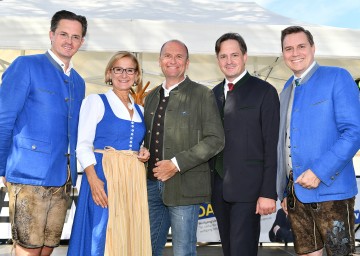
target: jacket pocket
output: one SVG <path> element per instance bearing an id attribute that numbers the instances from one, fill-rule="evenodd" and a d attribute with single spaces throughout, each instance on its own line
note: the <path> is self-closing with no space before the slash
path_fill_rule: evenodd
<path id="1" fill-rule="evenodd" d="M 45 180 L 48 174 L 50 168 L 52 148 L 51 150 L 51 143 L 23 137 L 19 137 L 15 142 L 15 147 L 12 153 L 12 158 L 10 162 L 8 161 L 9 165 L 9 169 L 12 173 L 11 176 L 18 179 L 26 179 L 34 181 L 41 181 Z"/>
<path id="2" fill-rule="evenodd" d="M 24 149 L 29 150 L 35 152 L 39 152 L 43 153 L 50 154 L 51 150 L 51 144 L 48 142 L 27 138 L 22 137 L 18 139 L 17 142 L 18 147 Z"/>
<path id="3" fill-rule="evenodd" d="M 311 105 L 314 106 L 322 104 L 327 103 L 328 100 L 326 99 L 321 99 L 323 100 L 318 100 L 312 103 Z"/>
<path id="4" fill-rule="evenodd" d="M 240 111 L 247 110 L 256 109 L 256 106 L 249 105 L 245 105 L 243 106 L 239 106 L 237 110 Z"/>
<path id="5" fill-rule="evenodd" d="M 259 165 L 263 166 L 264 164 L 264 160 L 260 159 L 246 159 L 244 162 L 248 165 Z"/>

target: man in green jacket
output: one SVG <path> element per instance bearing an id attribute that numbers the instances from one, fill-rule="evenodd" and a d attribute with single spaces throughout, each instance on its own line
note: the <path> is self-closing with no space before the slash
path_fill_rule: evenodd
<path id="1" fill-rule="evenodd" d="M 209 88 L 191 81 L 185 74 L 189 64 L 189 57 L 188 50 L 185 44 L 177 40 L 170 40 L 163 45 L 160 52 L 159 63 L 166 80 L 157 87 L 146 97 L 144 114 L 146 125 L 148 129 L 145 140 L 145 145 L 149 148 L 151 156 L 148 163 L 148 191 L 151 233 L 153 255 L 160 256 L 166 243 L 168 231 L 171 225 L 174 256 L 185 255 L 196 255 L 196 236 L 199 207 L 202 202 L 210 202 L 211 191 L 210 180 L 210 172 L 208 160 L 222 150 L 224 146 L 224 132 L 214 96 Z"/>

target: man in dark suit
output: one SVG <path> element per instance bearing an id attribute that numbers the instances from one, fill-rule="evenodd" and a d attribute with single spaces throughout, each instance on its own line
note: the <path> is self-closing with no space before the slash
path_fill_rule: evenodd
<path id="1" fill-rule="evenodd" d="M 223 250 L 225 256 L 252 256 L 257 255 L 258 244 L 260 232 L 260 216 L 276 212 L 276 183 L 277 149 L 279 122 L 279 101 L 277 92 L 273 86 L 266 82 L 249 74 L 245 69 L 245 64 L 247 60 L 247 47 L 242 37 L 236 33 L 228 33 L 221 36 L 216 42 L 215 49 L 219 67 L 225 76 L 224 80 L 213 89 L 221 116 L 222 116 L 225 134 L 225 149 L 212 160 L 213 180 L 212 204 L 218 223 Z"/>

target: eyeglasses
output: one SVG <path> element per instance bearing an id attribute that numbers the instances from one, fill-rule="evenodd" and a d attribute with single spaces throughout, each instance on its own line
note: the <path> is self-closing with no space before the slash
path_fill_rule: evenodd
<path id="1" fill-rule="evenodd" d="M 122 74 L 125 70 L 126 74 L 131 75 L 135 74 L 136 70 L 135 68 L 125 68 L 117 67 L 113 67 L 111 70 L 116 74 Z"/>
<path id="2" fill-rule="evenodd" d="M 68 33 L 64 32 L 57 33 L 57 35 L 63 40 L 67 40 L 72 39 L 70 40 L 76 43 L 80 43 L 82 39 L 83 38 L 79 35 L 71 35 L 71 37 Z"/>

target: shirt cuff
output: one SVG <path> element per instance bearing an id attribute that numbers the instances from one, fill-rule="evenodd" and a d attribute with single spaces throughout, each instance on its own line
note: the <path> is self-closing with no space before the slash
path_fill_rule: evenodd
<path id="1" fill-rule="evenodd" d="M 94 153 L 90 154 L 85 154 L 87 153 L 81 154 L 82 153 L 77 153 L 77 158 L 83 170 L 82 171 L 87 167 L 91 165 L 96 165 L 97 162 L 96 161 Z"/>
<path id="2" fill-rule="evenodd" d="M 177 162 L 176 158 L 174 156 L 171 160 L 173 163 L 177 168 L 180 173 L 181 171 Z"/>

